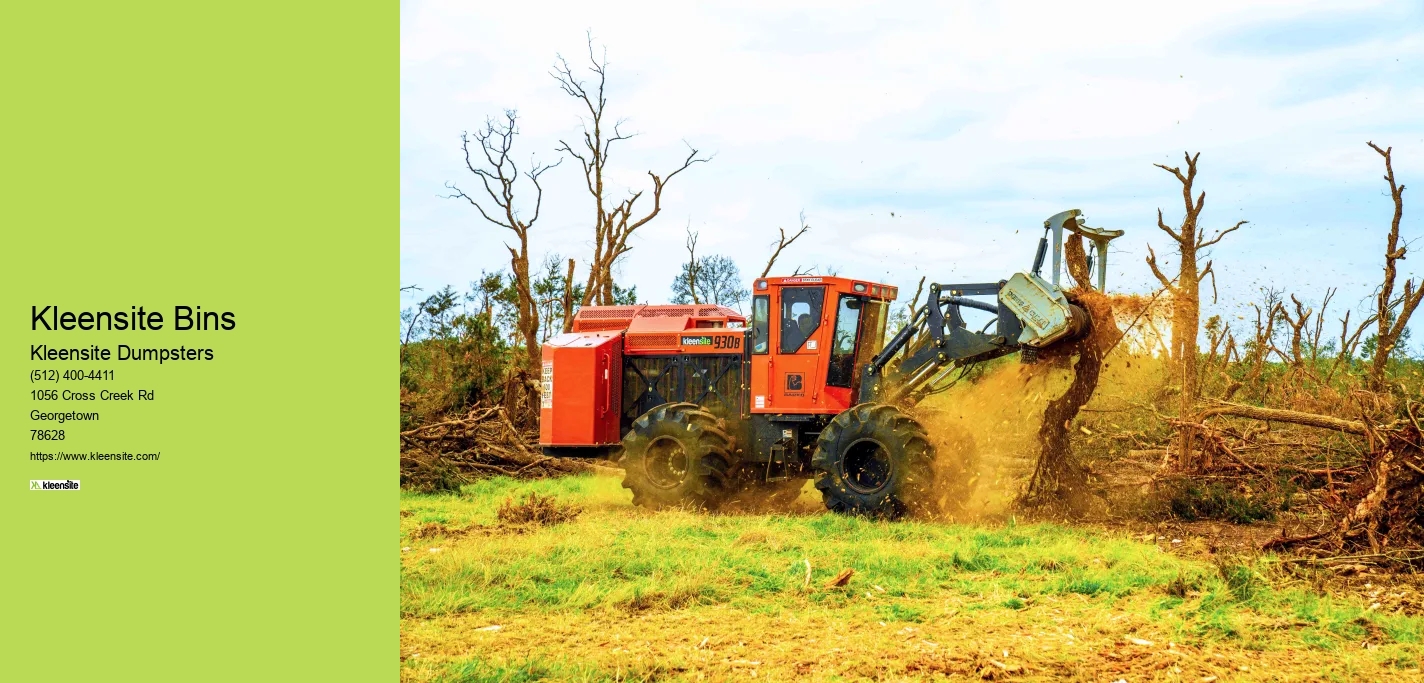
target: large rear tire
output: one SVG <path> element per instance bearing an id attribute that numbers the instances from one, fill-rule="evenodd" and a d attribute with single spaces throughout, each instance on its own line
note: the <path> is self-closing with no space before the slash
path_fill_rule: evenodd
<path id="1" fill-rule="evenodd" d="M 822 492 L 825 505 L 834 512 L 885 518 L 897 518 L 930 502 L 933 489 L 935 451 L 922 425 L 892 405 L 867 403 L 852 407 L 836 416 L 821 432 L 812 464 L 815 474 L 815 486 Z"/>
<path id="2" fill-rule="evenodd" d="M 732 483 L 729 479 L 732 462 L 730 452 L 732 441 L 714 415 L 691 403 L 671 403 L 655 407 L 635 420 L 623 441 L 625 478 L 622 485 L 632 491 L 634 505 L 652 508 L 681 506 L 714 509 L 722 503 L 731 491 Z"/>

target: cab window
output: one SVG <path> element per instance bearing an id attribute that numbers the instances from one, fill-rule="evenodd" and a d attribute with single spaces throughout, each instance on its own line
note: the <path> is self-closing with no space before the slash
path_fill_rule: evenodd
<path id="1" fill-rule="evenodd" d="M 864 300 L 862 304 L 860 315 L 861 320 L 858 356 L 853 364 L 853 371 L 857 373 L 879 353 L 883 346 L 887 317 L 888 302 L 873 300 Z M 858 385 L 859 375 L 854 375 L 852 380 L 853 386 Z"/>
<path id="2" fill-rule="evenodd" d="M 764 354 L 768 352 L 769 346 L 769 297 L 765 295 L 753 296 L 752 315 L 752 354 Z"/>
<path id="3" fill-rule="evenodd" d="M 821 287 L 786 287 L 781 290 L 781 324 L 780 353 L 796 353 L 818 329 L 821 317 L 825 290 Z M 814 350 L 813 346 L 807 348 Z"/>
<path id="4" fill-rule="evenodd" d="M 839 299 L 837 310 L 834 336 L 828 366 L 827 384 L 831 386 L 852 387 L 856 357 L 855 351 L 860 327 L 861 311 L 864 301 L 859 297 L 843 294 Z"/>

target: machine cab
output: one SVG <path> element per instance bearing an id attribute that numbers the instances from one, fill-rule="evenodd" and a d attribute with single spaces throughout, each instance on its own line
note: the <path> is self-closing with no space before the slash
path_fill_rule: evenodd
<path id="1" fill-rule="evenodd" d="M 751 362 L 751 413 L 836 414 L 851 406 L 858 395 L 862 368 L 883 346 L 889 303 L 897 297 L 897 287 L 840 277 L 820 276 L 758 278 L 754 283 L 749 351 Z"/>

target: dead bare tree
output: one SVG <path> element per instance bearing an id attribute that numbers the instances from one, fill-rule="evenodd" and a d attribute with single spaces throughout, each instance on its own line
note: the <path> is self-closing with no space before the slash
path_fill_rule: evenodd
<path id="1" fill-rule="evenodd" d="M 913 296 L 904 309 L 904 320 L 903 325 L 908 325 L 914 320 L 916 312 L 918 308 L 920 298 L 923 292 L 923 286 L 926 280 L 926 276 L 922 276 L 918 282 L 917 287 Z M 919 334 L 913 332 L 907 341 L 906 348 L 913 348 Z"/>
<path id="2" fill-rule="evenodd" d="M 1265 301 L 1265 316 L 1264 323 L 1262 318 L 1263 308 L 1255 303 L 1250 304 L 1256 312 L 1255 327 L 1252 340 L 1249 342 L 1251 354 L 1250 359 L 1251 367 L 1244 383 L 1254 389 L 1262 376 L 1264 368 L 1270 353 L 1274 348 L 1275 326 L 1277 320 L 1285 311 L 1280 302 L 1280 290 L 1263 287 L 1262 291 Z"/>
<path id="3" fill-rule="evenodd" d="M 411 318 L 402 339 L 401 343 L 402 351 L 408 345 L 414 330 L 423 311 L 423 307 L 418 303 L 413 308 Z M 402 286 L 398 290 L 403 294 L 406 292 L 417 292 L 421 291 L 421 287 L 414 285 Z M 401 317 L 404 318 L 404 312 Z"/>
<path id="4" fill-rule="evenodd" d="M 1161 209 L 1158 209 L 1157 226 L 1176 242 L 1179 259 L 1179 273 L 1176 278 L 1168 278 L 1159 267 L 1155 254 L 1149 244 L 1149 254 L 1146 260 L 1153 273 L 1172 294 L 1171 356 L 1175 366 L 1175 373 L 1181 380 L 1179 415 L 1191 415 L 1200 393 L 1197 368 L 1198 357 L 1197 342 L 1200 324 L 1200 283 L 1209 274 L 1214 278 L 1211 260 L 1199 269 L 1197 264 L 1202 251 L 1218 243 L 1228 234 L 1238 229 L 1247 222 L 1243 220 L 1209 238 L 1199 228 L 1198 221 L 1204 206 L 1205 193 L 1201 192 L 1193 199 L 1199 154 L 1184 153 L 1187 169 L 1185 174 L 1177 167 L 1155 164 L 1159 168 L 1169 172 L 1181 183 L 1184 215 L 1180 225 L 1175 231 L 1164 222 Z M 1179 465 L 1186 469 L 1197 469 L 1200 464 L 1193 456 L 1192 447 L 1193 430 L 1188 424 L 1179 431 Z"/>
<path id="5" fill-rule="evenodd" d="M 652 183 L 651 207 L 639 216 L 637 205 L 646 192 L 641 189 L 618 201 L 609 198 L 605 178 L 613 143 L 630 139 L 634 134 L 619 130 L 625 120 L 606 121 L 607 58 L 595 56 L 592 37 L 588 36 L 589 71 L 594 75 L 591 83 L 585 83 L 561 55 L 551 74 L 563 92 L 581 102 L 588 116 L 582 118 L 582 140 L 576 145 L 562 140 L 559 150 L 578 160 L 583 170 L 587 189 L 595 201 L 594 252 L 580 305 L 611 305 L 614 301 L 614 284 L 613 269 L 616 262 L 629 251 L 628 238 L 660 213 L 662 194 L 667 183 L 694 164 L 711 160 L 689 145 L 689 153 L 679 167 L 663 176 L 648 170 Z"/>
<path id="6" fill-rule="evenodd" d="M 532 160 L 529 169 L 521 173 L 511 154 L 517 133 L 517 111 L 505 110 L 503 121 L 488 118 L 484 127 L 472 134 L 467 132 L 460 134 L 465 167 L 478 179 L 493 208 L 487 210 L 483 204 L 451 182 L 445 184 L 454 193 L 446 197 L 463 199 L 476 208 L 485 220 L 513 232 L 518 240 L 518 248 L 507 244 L 518 298 L 516 326 L 524 341 L 529 372 L 536 374 L 541 360 L 538 334 L 540 322 L 538 308 L 532 292 L 528 250 L 529 232 L 538 219 L 542 201 L 542 189 L 539 179 L 542 174 L 561 163 L 540 164 Z M 533 186 L 535 193 L 532 216 L 525 219 L 516 205 L 516 186 L 522 174 Z"/>
<path id="7" fill-rule="evenodd" d="M 1350 318 L 1351 312 L 1347 311 L 1341 322 L 1342 327 L 1338 352 L 1330 370 L 1327 374 L 1325 381 L 1329 381 L 1343 364 L 1348 363 L 1352 358 L 1361 341 L 1361 337 L 1366 329 L 1377 320 L 1375 314 L 1370 315 L 1356 327 L 1354 332 L 1350 334 Z"/>
<path id="8" fill-rule="evenodd" d="M 1305 306 L 1295 295 L 1291 293 L 1290 297 L 1295 309 L 1294 317 L 1282 306 L 1281 314 L 1284 321 L 1291 329 L 1291 344 L 1289 357 L 1286 359 L 1294 370 L 1300 370 L 1305 362 L 1304 350 L 1304 330 L 1314 312 L 1311 308 Z"/>
<path id="9" fill-rule="evenodd" d="M 570 258 L 567 263 L 567 267 L 562 298 L 563 322 L 563 333 L 572 333 L 573 325 L 574 291 L 575 259 Z"/>
<path id="10" fill-rule="evenodd" d="M 1327 288 L 1319 310 L 1315 315 L 1310 334 L 1310 362 L 1312 368 L 1316 368 L 1320 358 L 1322 334 L 1323 336 L 1325 314 L 1332 299 L 1337 291 L 1337 288 Z"/>
<path id="11" fill-rule="evenodd" d="M 687 281 L 688 289 L 694 305 L 700 304 L 697 289 L 697 278 L 699 267 L 699 263 L 695 251 L 698 237 L 698 233 L 690 228 L 690 223 L 686 229 L 686 245 L 689 255 L 689 261 L 687 267 Z"/>
<path id="12" fill-rule="evenodd" d="M 916 310 L 920 298 L 923 292 L 923 286 L 926 280 L 926 276 L 922 276 L 918 282 L 916 290 L 908 305 L 908 311 L 912 314 Z"/>
<path id="13" fill-rule="evenodd" d="M 1222 346 L 1230 336 L 1230 328 L 1228 323 L 1223 322 L 1219 316 L 1212 316 L 1207 322 L 1205 328 L 1209 344 L 1209 351 L 1200 371 L 1199 384 L 1212 371 L 1219 357 L 1223 359 L 1222 368 L 1229 362 L 1229 358 L 1218 355 L 1228 347 Z"/>
<path id="14" fill-rule="evenodd" d="M 1368 380 L 1372 389 L 1379 390 L 1384 387 L 1386 365 L 1407 325 L 1410 318 L 1424 296 L 1424 288 L 1417 285 L 1413 279 L 1406 279 L 1403 286 L 1403 295 L 1397 299 L 1393 297 L 1397 272 L 1397 261 L 1404 259 L 1408 246 L 1400 244 L 1399 229 L 1402 217 L 1404 184 L 1397 184 L 1392 167 L 1392 147 L 1383 149 L 1372 142 L 1367 142 L 1369 146 L 1384 158 L 1386 172 L 1384 178 L 1389 186 L 1394 208 L 1385 254 L 1384 278 L 1376 300 L 1377 341 Z"/>
<path id="15" fill-rule="evenodd" d="M 769 274 L 776 261 L 784 249 L 788 247 L 801 236 L 811 229 L 806 222 L 804 211 L 799 214 L 800 226 L 799 230 L 788 239 L 785 229 L 778 227 L 779 233 L 779 239 L 762 273 L 759 277 L 766 278 Z"/>

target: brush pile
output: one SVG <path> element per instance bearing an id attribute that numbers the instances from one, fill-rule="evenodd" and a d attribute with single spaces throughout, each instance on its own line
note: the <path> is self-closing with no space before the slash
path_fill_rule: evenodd
<path id="1" fill-rule="evenodd" d="M 1420 425 L 1420 406 L 1406 400 L 1401 418 L 1386 425 L 1367 419 L 1358 421 L 1334 420 L 1332 424 L 1310 424 L 1305 419 L 1320 417 L 1302 414 L 1298 420 L 1289 415 L 1284 416 L 1286 420 L 1363 436 L 1368 444 L 1362 468 L 1347 483 L 1341 496 L 1331 506 L 1334 520 L 1319 532 L 1302 536 L 1277 538 L 1266 544 L 1267 549 L 1294 548 L 1303 553 L 1330 558 L 1369 561 L 1383 565 L 1417 565 L 1424 561 L 1424 432 Z"/>
<path id="2" fill-rule="evenodd" d="M 435 422 L 401 432 L 400 487 L 423 492 L 457 491 L 461 485 L 480 477 L 500 475 L 527 478 L 593 471 L 598 467 L 578 460 L 546 457 L 538 451 L 536 431 L 516 429 L 503 406 L 484 407 L 477 405 L 462 417 Z"/>

